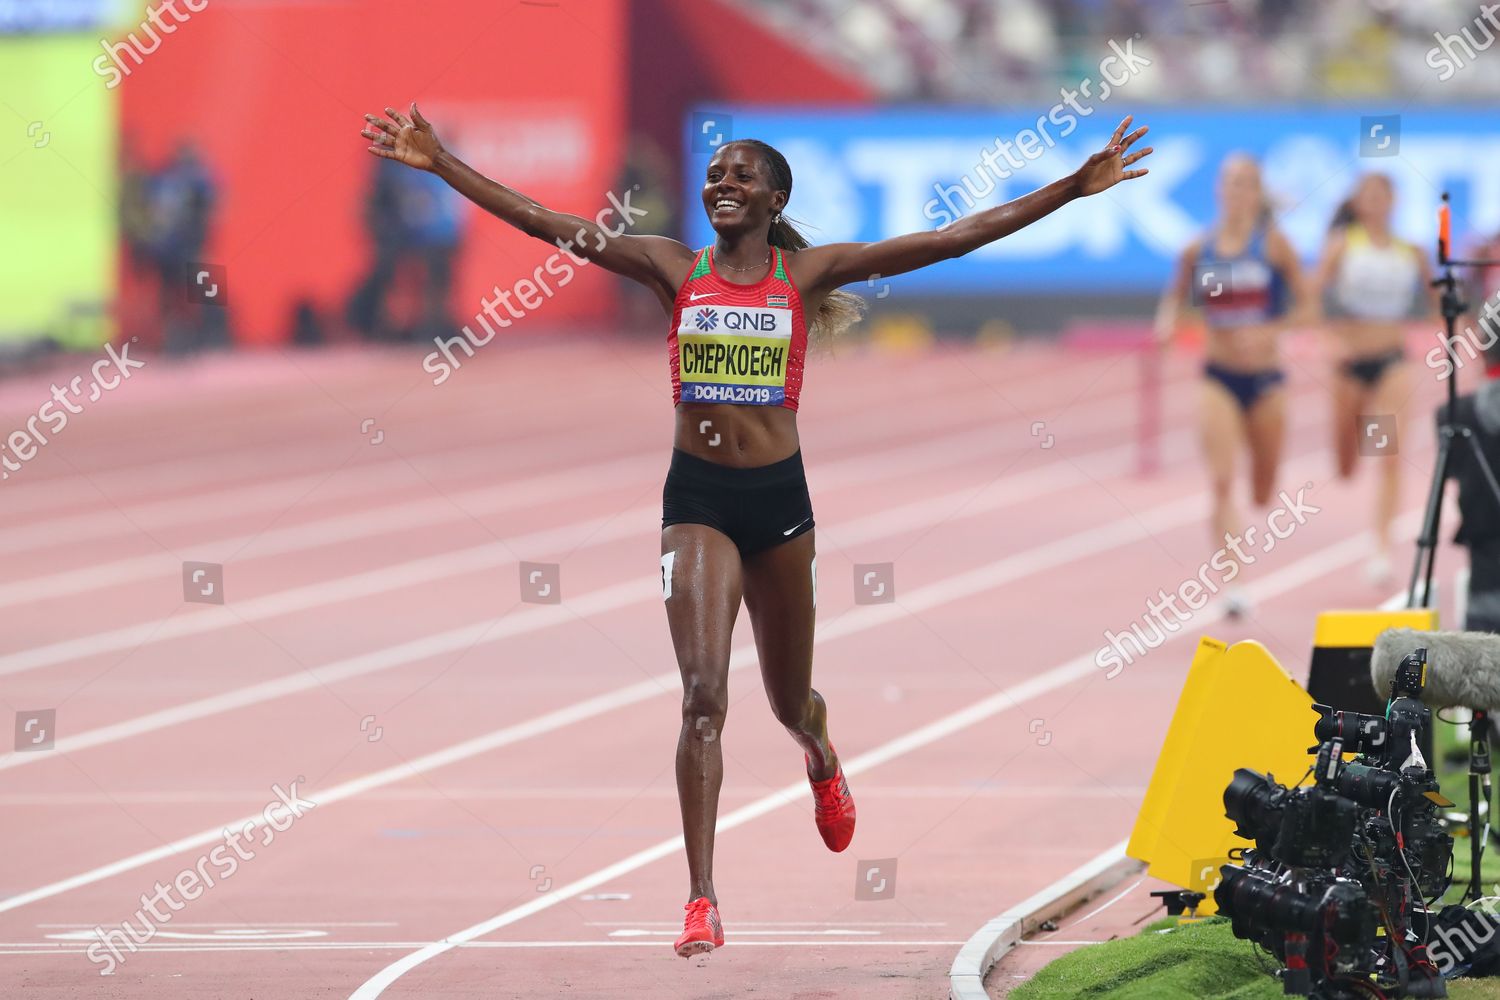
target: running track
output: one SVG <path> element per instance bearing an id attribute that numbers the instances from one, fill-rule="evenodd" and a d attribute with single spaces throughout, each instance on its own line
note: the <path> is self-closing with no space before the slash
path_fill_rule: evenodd
<path id="1" fill-rule="evenodd" d="M 1322 509 L 1254 567 L 1255 620 L 1231 627 L 1206 609 L 1171 641 L 1110 680 L 1091 664 L 1105 629 L 1126 630 L 1158 588 L 1175 589 L 1206 557 L 1205 503 L 1191 424 L 1196 392 L 1191 358 L 1167 359 L 1161 475 L 1135 476 L 1138 364 L 1134 357 L 1033 346 L 902 355 L 861 352 L 815 362 L 801 426 L 819 525 L 818 678 L 860 807 L 860 828 L 847 854 L 829 855 L 815 835 L 800 754 L 769 716 L 743 620 L 734 657 L 716 876 L 730 947 L 691 963 L 670 955 L 686 889 L 672 771 L 678 689 L 658 584 L 659 502 L 672 425 L 660 346 L 572 340 L 491 348 L 438 388 L 409 353 L 269 354 L 177 364 L 157 360 L 80 415 L 0 491 L 0 699 L 6 714 L 55 709 L 56 750 L 0 754 L 0 995 L 45 998 L 943 997 L 951 957 L 977 925 L 1118 841 L 1128 830 L 1197 635 L 1260 639 L 1300 677 L 1317 609 L 1378 603 L 1359 572 L 1369 545 L 1365 486 L 1331 481 L 1321 369 L 1310 344 L 1298 344 L 1290 380 L 1296 403 L 1282 483 Z M 188 904 L 107 978 L 84 954 L 88 929 L 133 920 L 142 894 L 179 876 L 300 776 L 299 793 L 318 804 L 222 880 Z M 48 398 L 46 383 L 77 369 L 0 384 L 0 426 L 8 433 Z M 1420 506 L 1432 446 L 1417 424 L 1401 443 L 1410 512 Z M 223 606 L 184 602 L 183 562 L 223 564 Z M 853 564 L 893 563 L 895 603 L 856 604 Z M 559 565 L 560 604 L 522 602 L 519 560 Z M 855 899 L 861 861 L 895 872 L 881 899 Z M 1424 382 L 1412 418 L 1424 420 L 1439 387 Z"/>

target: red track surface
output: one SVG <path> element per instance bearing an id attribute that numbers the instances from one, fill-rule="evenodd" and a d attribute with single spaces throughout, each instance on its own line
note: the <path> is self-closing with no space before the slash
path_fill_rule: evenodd
<path id="1" fill-rule="evenodd" d="M 1197 391 L 1189 359 L 1168 362 L 1162 475 L 1134 476 L 1138 363 L 1125 356 L 1066 358 L 1051 348 L 846 356 L 814 367 L 801 425 L 818 522 L 820 639 L 816 674 L 861 812 L 849 852 L 829 855 L 816 836 L 799 752 L 772 719 L 759 689 L 748 627 L 737 639 L 716 874 L 729 946 L 688 963 L 669 953 L 687 890 L 672 772 L 679 694 L 658 584 L 659 503 L 672 423 L 659 347 L 577 342 L 491 349 L 435 389 L 414 354 L 323 354 L 152 364 L 80 415 L 0 491 L 0 678 L 6 712 L 56 709 L 57 749 L 0 756 L 4 838 L 0 882 L 0 996 L 346 998 L 406 955 L 432 956 L 392 979 L 382 997 L 943 997 L 953 954 L 980 923 L 1090 858 L 1127 832 L 1197 635 L 1261 639 L 1297 675 L 1305 669 L 1316 610 L 1384 599 L 1360 582 L 1370 505 L 1364 485 L 1331 482 L 1321 364 L 1306 356 L 1291 368 L 1296 407 L 1283 483 L 1323 509 L 1253 568 L 1261 599 L 1254 621 L 1229 627 L 1206 609 L 1168 644 L 1108 680 L 1091 662 L 1105 630 L 1125 631 L 1160 588 L 1174 589 L 1208 557 L 1202 484 L 1191 422 Z M 257 813 L 300 776 L 298 791 L 319 804 L 191 903 L 103 979 L 77 932 L 133 920 L 141 899 L 213 850 L 224 826 Z M 517 560 L 560 563 L 561 604 L 522 603 Z M 852 564 L 894 562 L 896 603 L 856 605 Z M 224 606 L 184 603 L 182 563 L 224 564 Z M 0 428 L 17 428 L 49 395 L 44 381 L 0 387 Z M 1411 510 L 1424 491 L 1432 436 L 1415 424 L 1403 443 Z M 859 862 L 896 859 L 884 899 L 855 900 Z M 1426 382 L 1414 418 L 1425 420 L 1438 386 Z"/>

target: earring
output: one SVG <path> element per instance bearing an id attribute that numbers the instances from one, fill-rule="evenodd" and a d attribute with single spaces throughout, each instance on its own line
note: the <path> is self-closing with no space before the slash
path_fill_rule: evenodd
<path id="1" fill-rule="evenodd" d="M 773 225 L 781 223 L 781 213 L 777 212 L 773 217 L 771 221 Z"/>

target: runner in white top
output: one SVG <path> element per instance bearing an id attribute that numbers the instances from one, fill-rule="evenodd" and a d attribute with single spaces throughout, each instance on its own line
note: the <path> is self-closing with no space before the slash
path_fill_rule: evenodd
<path id="1" fill-rule="evenodd" d="M 1390 226 L 1395 194 L 1389 177 L 1367 173 L 1333 220 L 1319 270 L 1319 282 L 1333 308 L 1328 325 L 1335 368 L 1333 379 L 1333 430 L 1339 475 L 1352 477 L 1360 452 L 1381 462 L 1374 522 L 1377 544 L 1365 571 L 1371 585 L 1387 585 L 1391 578 L 1391 526 L 1399 506 L 1402 464 L 1396 452 L 1380 440 L 1399 441 L 1404 407 L 1412 391 L 1411 374 L 1405 359 L 1405 324 L 1420 314 L 1424 301 L 1436 312 L 1436 295 L 1430 287 L 1431 270 L 1424 255 L 1412 244 L 1394 236 Z"/>

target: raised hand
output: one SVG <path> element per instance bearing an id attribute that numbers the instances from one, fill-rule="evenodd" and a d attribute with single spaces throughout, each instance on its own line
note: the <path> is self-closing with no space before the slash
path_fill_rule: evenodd
<path id="1" fill-rule="evenodd" d="M 1130 147 L 1148 132 L 1148 127 L 1143 126 L 1126 135 L 1126 130 L 1133 120 L 1133 116 L 1126 116 L 1116 129 L 1105 149 L 1092 155 L 1077 172 L 1080 195 L 1085 196 L 1101 192 L 1124 180 L 1133 179 L 1147 174 L 1149 170 L 1145 168 L 1130 170 L 1125 169 L 1153 152 L 1152 146 L 1126 155 Z"/>
<path id="2" fill-rule="evenodd" d="M 369 114 L 364 116 L 369 125 L 359 133 L 374 142 L 367 150 L 375 155 L 395 160 L 417 169 L 432 170 L 443 147 L 431 126 L 412 101 L 410 108 L 410 119 L 389 107 L 385 109 L 386 118 Z"/>

